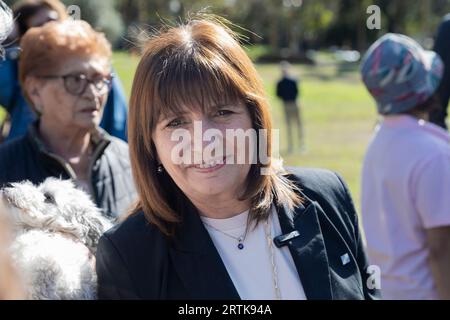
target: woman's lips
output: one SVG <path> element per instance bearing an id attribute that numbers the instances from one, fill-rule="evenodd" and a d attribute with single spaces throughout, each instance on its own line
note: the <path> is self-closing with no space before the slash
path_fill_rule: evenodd
<path id="1" fill-rule="evenodd" d="M 222 164 L 218 164 L 212 167 L 206 168 L 202 168 L 198 166 L 193 167 L 198 171 L 202 173 L 209 173 L 217 171 L 224 167 L 226 164 L 224 163 Z"/>
<path id="2" fill-rule="evenodd" d="M 188 166 L 188 168 L 193 168 L 200 172 L 204 173 L 208 173 L 216 171 L 222 168 L 226 165 L 226 161 L 227 157 L 223 157 L 222 161 L 214 160 L 208 163 L 199 164 L 193 165 Z"/>
<path id="3" fill-rule="evenodd" d="M 100 110 L 96 107 L 88 107 L 81 109 L 81 112 L 85 112 L 90 113 L 98 112 Z"/>

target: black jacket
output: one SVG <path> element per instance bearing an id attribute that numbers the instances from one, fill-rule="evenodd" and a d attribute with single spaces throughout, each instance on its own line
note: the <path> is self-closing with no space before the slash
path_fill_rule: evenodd
<path id="1" fill-rule="evenodd" d="M 100 240 L 97 253 L 98 293 L 100 299 L 229 299 L 233 300 L 240 298 L 210 237 L 195 209 L 191 206 L 182 214 L 184 221 L 177 235 L 177 240 L 172 242 L 165 238 L 156 227 L 147 223 L 143 213 L 136 214 L 106 233 Z M 305 205 L 291 211 L 284 207 L 277 208 L 283 234 L 298 230 L 301 234 L 288 245 L 298 271 L 307 299 L 372 299 L 380 297 L 377 290 L 370 290 L 366 284 L 369 276 L 367 272 L 368 263 L 358 226 L 357 217 L 349 192 L 340 178 L 329 170 L 293 169 L 291 177 L 302 189 Z M 347 253 L 351 261 L 344 265 L 340 257 Z"/>
<path id="2" fill-rule="evenodd" d="M 278 82 L 277 87 L 277 96 L 284 101 L 295 101 L 297 98 L 299 93 L 298 90 L 298 86 L 297 82 L 293 79 L 286 77 L 284 77 Z"/>
<path id="3" fill-rule="evenodd" d="M 93 140 L 95 147 L 90 166 L 90 176 L 89 183 L 90 193 L 94 201 L 105 215 L 113 218 L 126 213 L 137 197 L 131 170 L 127 143 L 110 136 L 100 128 L 97 134 L 93 135 Z M 28 180 L 35 184 L 39 184 L 49 177 L 53 177 L 76 180 L 76 176 L 70 165 L 61 158 L 49 152 L 38 137 L 37 129 L 38 123 L 31 125 L 25 136 L 0 145 L 0 188 L 6 184 Z"/>

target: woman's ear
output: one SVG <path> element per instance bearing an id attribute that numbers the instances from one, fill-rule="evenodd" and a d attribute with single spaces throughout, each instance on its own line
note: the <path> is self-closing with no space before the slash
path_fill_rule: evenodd
<path id="1" fill-rule="evenodd" d="M 36 111 L 40 114 L 42 113 L 42 105 L 43 107 L 41 92 L 41 86 L 39 80 L 35 77 L 31 76 L 26 78 L 24 85 L 24 89 L 33 106 Z"/>

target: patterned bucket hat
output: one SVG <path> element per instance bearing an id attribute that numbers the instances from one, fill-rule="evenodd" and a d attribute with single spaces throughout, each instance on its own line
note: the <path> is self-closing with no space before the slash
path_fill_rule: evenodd
<path id="1" fill-rule="evenodd" d="M 362 78 L 367 88 L 377 103 L 378 112 L 383 115 L 403 113 L 419 105 L 424 102 L 434 94 L 438 88 L 443 75 L 444 66 L 440 57 L 434 52 L 424 50 L 415 40 L 403 35 L 390 33 L 385 35 L 375 42 L 369 49 L 363 59 L 361 70 Z"/>

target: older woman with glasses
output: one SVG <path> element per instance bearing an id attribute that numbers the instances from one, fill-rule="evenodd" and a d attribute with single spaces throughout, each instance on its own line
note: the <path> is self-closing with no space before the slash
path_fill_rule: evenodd
<path id="1" fill-rule="evenodd" d="M 26 98 L 38 116 L 38 120 L 30 127 L 27 135 L 0 146 L 0 185 L 28 179 L 37 184 L 51 176 L 72 179 L 79 187 L 88 193 L 107 216 L 116 217 L 125 212 L 135 198 L 135 188 L 131 174 L 128 147 L 125 143 L 109 135 L 99 127 L 100 121 L 112 82 L 111 65 L 111 47 L 104 35 L 96 32 L 85 22 L 68 20 L 61 22 L 51 22 L 41 27 L 30 29 L 21 40 L 22 54 L 19 67 L 19 77 Z"/>
<path id="2" fill-rule="evenodd" d="M 61 21 L 69 18 L 65 5 L 59 0 L 21 0 L 15 2 L 12 7 L 14 19 L 14 28 L 5 43 L 5 60 L 0 60 L 0 105 L 4 108 L 8 115 L 6 121 L 0 120 L 0 143 L 3 141 L 8 141 L 26 134 L 29 124 L 36 120 L 36 116 L 31 107 L 22 94 L 18 77 L 18 65 L 21 57 L 21 53 L 19 45 L 21 38 L 29 29 L 42 26 L 47 23 L 53 21 Z M 118 77 L 114 77 L 112 85 L 104 110 L 100 126 L 111 135 L 127 141 L 126 131 L 127 115 L 127 102 L 121 81 Z"/>

